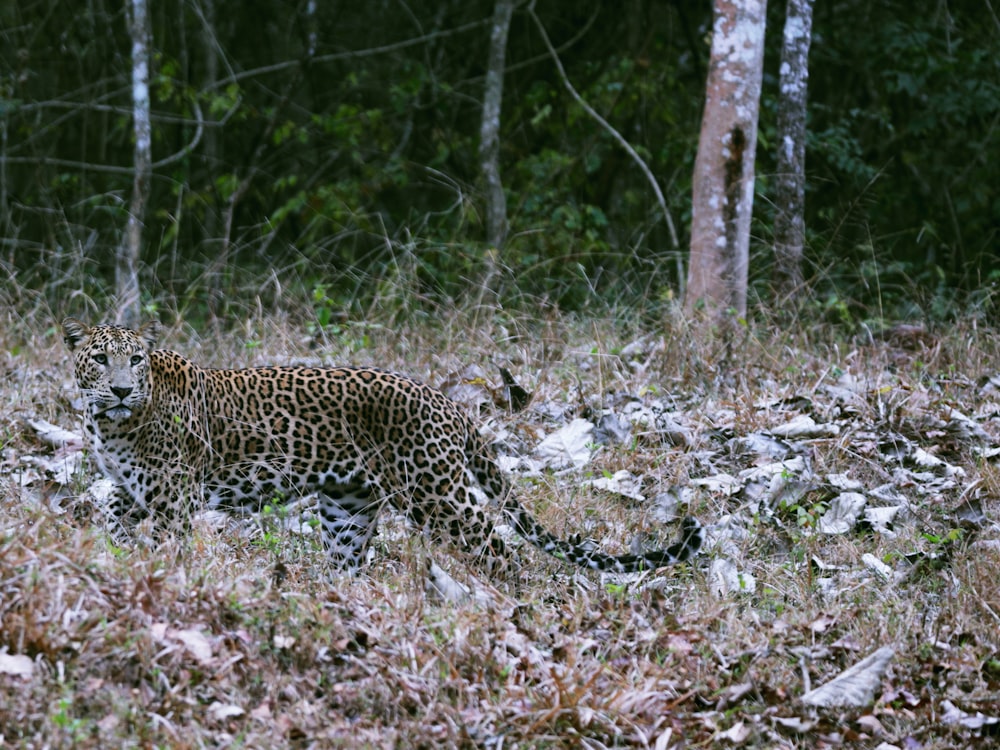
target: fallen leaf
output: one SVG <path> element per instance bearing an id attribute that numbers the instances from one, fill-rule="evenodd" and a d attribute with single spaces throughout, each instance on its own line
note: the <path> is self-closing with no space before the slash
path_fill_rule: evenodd
<path id="1" fill-rule="evenodd" d="M 837 621 L 837 617 L 827 614 L 822 614 L 810 623 L 809 628 L 813 633 L 821 633 L 825 632 L 833 626 Z"/>
<path id="2" fill-rule="evenodd" d="M 595 443 L 603 445 L 612 444 L 622 444 L 628 439 L 631 429 L 631 425 L 612 412 L 601 415 L 594 433 L 594 439 Z"/>
<path id="3" fill-rule="evenodd" d="M 876 573 L 884 580 L 892 580 L 894 576 L 892 568 L 882 562 L 871 553 L 863 553 L 862 560 L 866 567 Z"/>
<path id="4" fill-rule="evenodd" d="M 897 536 L 896 532 L 889 527 L 901 509 L 901 506 L 887 507 L 864 508 L 864 516 L 869 525 L 877 532 L 889 538 L 894 538 Z"/>
<path id="5" fill-rule="evenodd" d="M 940 706 L 945 710 L 941 717 L 942 724 L 954 724 L 970 730 L 978 731 L 985 730 L 990 733 L 996 733 L 1000 728 L 1000 716 L 988 716 L 978 712 L 971 714 L 959 708 L 949 701 L 945 699 Z"/>
<path id="6" fill-rule="evenodd" d="M 802 702 L 810 705 L 827 707 L 832 706 L 867 706 L 873 702 L 875 693 L 881 682 L 882 677 L 895 652 L 892 647 L 882 647 L 861 661 L 841 673 L 825 684 L 804 694 L 801 698 Z"/>
<path id="7" fill-rule="evenodd" d="M 641 479 L 636 477 L 627 470 L 620 470 L 609 477 L 605 476 L 599 477 L 593 480 L 587 480 L 582 484 L 624 496 L 639 501 L 644 501 L 645 497 L 641 492 Z"/>
<path id="8" fill-rule="evenodd" d="M 801 439 L 833 437 L 838 435 L 841 429 L 835 424 L 818 424 L 810 417 L 806 415 L 799 415 L 788 422 L 770 429 L 769 432 L 774 436 L 781 438 L 797 438 Z"/>
<path id="9" fill-rule="evenodd" d="M 767 434 L 756 432 L 741 437 L 733 438 L 730 442 L 743 450 L 762 456 L 778 459 L 783 459 L 792 451 L 791 446 L 786 442 Z"/>
<path id="10" fill-rule="evenodd" d="M 527 391 L 517 383 L 512 374 L 505 367 L 499 367 L 504 386 L 511 411 L 516 412 L 521 411 L 528 405 L 533 395 Z"/>
<path id="11" fill-rule="evenodd" d="M 807 467 L 804 459 L 800 455 L 789 459 L 771 462 L 743 470 L 739 474 L 739 478 L 745 481 L 763 480 L 771 481 L 774 477 L 786 478 L 804 473 Z"/>
<path id="12" fill-rule="evenodd" d="M 806 733 L 811 731 L 816 725 L 818 721 L 814 719 L 808 719 L 800 717 L 772 717 L 772 722 L 780 728 L 798 733 Z"/>
<path id="13" fill-rule="evenodd" d="M 753 593 L 756 588 L 756 582 L 752 574 L 740 571 L 732 561 L 722 558 L 718 558 L 712 562 L 709 576 L 713 592 L 720 598 L 730 593 Z"/>
<path id="14" fill-rule="evenodd" d="M 27 426 L 32 428 L 40 440 L 57 448 L 68 448 L 81 451 L 84 447 L 84 439 L 81 435 L 41 419 L 28 419 L 24 420 Z"/>
<path id="15" fill-rule="evenodd" d="M 114 732 L 120 724 L 120 719 L 115 713 L 109 713 L 101 719 L 97 721 L 97 726 L 102 732 L 109 733 Z"/>
<path id="16" fill-rule="evenodd" d="M 34 669 L 34 663 L 29 657 L 22 655 L 15 655 L 4 653 L 0 653 L 0 673 L 18 676 L 26 679 L 32 676 Z"/>
<path id="17" fill-rule="evenodd" d="M 829 509 L 819 520 L 818 529 L 825 534 L 843 534 L 853 529 L 867 502 L 866 497 L 860 493 L 846 492 L 839 495 L 831 501 Z"/>
<path id="18" fill-rule="evenodd" d="M 720 473 L 713 476 L 695 479 L 691 480 L 692 485 L 703 487 L 712 492 L 716 492 L 728 495 L 734 495 L 743 488 L 744 483 L 738 479 L 726 473 Z"/>
<path id="19" fill-rule="evenodd" d="M 858 480 L 852 479 L 846 474 L 841 473 L 837 474 L 829 474 L 826 476 L 827 482 L 835 488 L 841 491 L 860 491 L 864 488 L 864 484 Z"/>
<path id="20" fill-rule="evenodd" d="M 168 637 L 176 639 L 183 643 L 185 647 L 195 658 L 199 662 L 203 664 L 208 664 L 212 662 L 213 656 L 211 644 L 204 634 L 195 629 L 187 629 L 183 630 L 167 630 Z"/>
<path id="21" fill-rule="evenodd" d="M 23 462 L 39 469 L 48 475 L 56 479 L 60 484 L 67 485 L 72 483 L 73 477 L 80 469 L 83 463 L 83 455 L 80 451 L 53 457 L 28 455 L 23 457 Z"/>
<path id="22" fill-rule="evenodd" d="M 149 629 L 151 636 L 156 640 L 162 642 L 176 641 L 181 643 L 194 657 L 199 663 L 208 664 L 213 660 L 212 648 L 208 639 L 199 631 L 195 629 L 189 629 L 179 630 L 171 628 L 165 623 L 153 623 Z"/>
<path id="23" fill-rule="evenodd" d="M 493 402 L 492 390 L 486 378 L 485 371 L 477 365 L 469 365 L 460 372 L 449 374 L 440 385 L 441 390 L 451 399 L 464 405 L 472 412 L 478 412 L 483 404 Z"/>
<path id="24" fill-rule="evenodd" d="M 245 713 L 244 709 L 234 704 L 224 704 L 216 701 L 209 705 L 208 710 L 209 716 L 217 721 L 223 721 L 226 719 L 241 716 Z"/>
<path id="25" fill-rule="evenodd" d="M 560 468 L 570 465 L 579 468 L 587 464 L 592 457 L 594 424 L 585 419 L 573 419 L 569 424 L 546 437 L 537 447 L 535 452 L 543 459 L 549 468 Z"/>
<path id="26" fill-rule="evenodd" d="M 673 487 L 652 497 L 650 513 L 653 519 L 660 523 L 671 523 L 682 517 L 681 505 L 690 505 L 695 492 L 689 487 Z"/>
<path id="27" fill-rule="evenodd" d="M 877 717 L 871 714 L 867 714 L 857 718 L 857 724 L 865 731 L 876 736 L 880 736 L 886 734 L 885 729 Z"/>
<path id="28" fill-rule="evenodd" d="M 963 477 L 967 474 L 962 467 L 952 465 L 921 448 L 917 447 L 910 458 L 917 465 L 923 468 L 930 468 L 935 470 L 947 477 Z"/>
<path id="29" fill-rule="evenodd" d="M 750 681 L 730 686 L 721 691 L 715 707 L 717 711 L 723 711 L 739 702 L 747 694 L 755 690 L 755 684 Z"/>
<path id="30" fill-rule="evenodd" d="M 272 719 L 272 712 L 268 703 L 264 701 L 250 712 L 250 716 L 255 719 L 267 722 Z"/>
<path id="31" fill-rule="evenodd" d="M 742 721 L 739 721 L 729 729 L 716 735 L 716 738 L 738 744 L 742 744 L 752 732 L 751 727 Z"/>
<path id="32" fill-rule="evenodd" d="M 989 520 L 982 508 L 982 502 L 980 498 L 974 499 L 966 499 L 961 502 L 958 507 L 954 509 L 955 518 L 962 523 L 974 527 L 981 527 L 986 525 Z"/>

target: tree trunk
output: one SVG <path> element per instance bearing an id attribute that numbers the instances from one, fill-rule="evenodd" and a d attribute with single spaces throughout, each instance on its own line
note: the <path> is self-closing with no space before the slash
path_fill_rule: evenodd
<path id="1" fill-rule="evenodd" d="M 218 80 L 218 43 L 216 35 L 216 19 L 215 0 L 203 0 L 198 6 L 201 10 L 201 50 L 204 57 L 205 73 L 202 88 L 206 91 L 214 91 Z M 204 235 L 209 257 L 216 257 L 220 250 L 221 242 L 217 236 L 219 229 L 219 212 L 215 204 L 206 207 L 204 218 Z M 210 127 L 205 132 L 202 151 L 205 164 L 215 165 L 220 163 L 219 154 L 220 133 L 218 128 Z"/>
<path id="2" fill-rule="evenodd" d="M 143 216 L 149 189 L 152 165 L 149 81 L 149 23 L 146 0 L 129 0 L 129 28 L 132 45 L 132 82 L 134 137 L 134 172 L 133 189 L 124 239 L 118 248 L 116 262 L 116 320 L 126 325 L 134 326 L 139 322 L 140 306 L 138 267 L 142 238 Z"/>
<path id="3" fill-rule="evenodd" d="M 507 208 L 499 169 L 500 123 L 507 41 L 515 0 L 496 0 L 493 15 L 480 135 L 479 155 L 486 196 L 486 240 L 491 247 L 498 249 L 502 246 L 507 230 Z"/>
<path id="4" fill-rule="evenodd" d="M 754 192 L 754 166 L 763 60 L 766 0 L 715 0 L 713 32 L 705 104 L 693 179 L 691 249 L 685 309 L 690 313 L 704 308 L 711 320 L 721 323 L 726 317 L 746 318 L 749 253 L 749 234 Z"/>
<path id="5" fill-rule="evenodd" d="M 774 282 L 779 306 L 795 301 L 803 287 L 802 263 L 804 240 L 806 114 L 808 71 L 808 57 L 811 33 L 813 0 L 788 0 L 783 38 L 777 119 L 777 174 L 774 197 L 777 210 L 774 231 Z"/>

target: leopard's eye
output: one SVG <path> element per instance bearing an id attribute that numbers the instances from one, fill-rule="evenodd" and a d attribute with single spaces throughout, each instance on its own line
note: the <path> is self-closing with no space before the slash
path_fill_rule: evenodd
<path id="1" fill-rule="evenodd" d="M 142 355 L 133 355 L 130 361 L 132 366 L 137 366 L 142 363 L 143 359 Z"/>
<path id="2" fill-rule="evenodd" d="M 107 354 L 100 353 L 93 355 L 94 361 L 101 365 L 107 365 L 108 361 Z"/>

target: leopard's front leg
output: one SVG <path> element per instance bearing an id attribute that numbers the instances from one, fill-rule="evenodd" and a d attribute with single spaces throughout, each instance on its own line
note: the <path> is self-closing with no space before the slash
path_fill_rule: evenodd
<path id="1" fill-rule="evenodd" d="M 87 494 L 97 509 L 104 529 L 116 546 L 129 546 L 134 542 L 136 528 L 141 521 L 149 515 L 147 509 L 133 500 L 124 488 L 107 479 L 96 481 L 88 490 Z"/>

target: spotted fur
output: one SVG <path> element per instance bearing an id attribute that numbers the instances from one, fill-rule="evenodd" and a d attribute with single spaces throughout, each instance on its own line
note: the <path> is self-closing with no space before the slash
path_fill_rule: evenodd
<path id="1" fill-rule="evenodd" d="M 542 527 L 514 497 L 477 427 L 460 407 L 437 390 L 401 375 L 366 367 L 269 367 L 237 370 L 205 369 L 174 352 L 155 349 L 160 328 L 154 321 L 136 331 L 116 326 L 89 326 L 72 318 L 63 322 L 64 339 L 74 354 L 76 380 L 85 398 L 85 431 L 101 470 L 119 487 L 108 511 L 113 532 L 124 531 L 150 513 L 158 526 L 184 525 L 195 507 L 254 512 L 276 498 L 318 493 L 321 538 L 335 566 L 354 569 L 364 559 L 383 500 L 407 514 L 414 524 L 477 555 L 503 550 L 493 532 L 494 516 L 504 517 L 522 537 L 544 551 L 572 563 L 596 570 L 632 572 L 686 560 L 700 548 L 703 530 L 694 518 L 683 521 L 681 539 L 667 550 L 612 556 L 558 539 Z"/>

